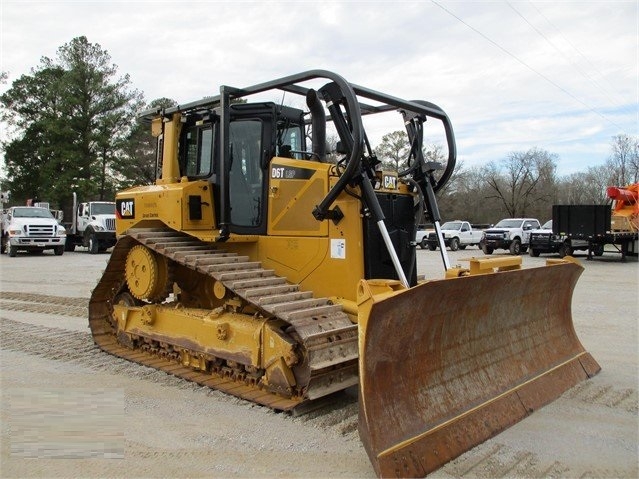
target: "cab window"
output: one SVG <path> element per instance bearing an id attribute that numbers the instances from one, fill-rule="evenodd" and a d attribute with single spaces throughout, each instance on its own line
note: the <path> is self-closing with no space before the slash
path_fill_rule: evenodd
<path id="1" fill-rule="evenodd" d="M 184 149 L 185 153 L 185 157 L 183 158 L 181 174 L 190 177 L 205 177 L 211 175 L 212 157 L 212 149 L 214 142 L 214 133 L 211 125 L 199 126 L 193 126 L 188 128 L 184 136 L 184 140 L 186 144 Z"/>
<path id="2" fill-rule="evenodd" d="M 279 122 L 278 125 L 276 149 L 276 156 L 299 159 L 303 159 L 303 155 L 299 152 L 303 150 L 303 129 L 298 125 L 294 124 L 289 121 Z"/>

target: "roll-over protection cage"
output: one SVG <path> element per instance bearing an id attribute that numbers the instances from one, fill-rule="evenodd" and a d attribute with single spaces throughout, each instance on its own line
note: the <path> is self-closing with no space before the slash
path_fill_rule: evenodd
<path id="1" fill-rule="evenodd" d="M 456 147 L 452 126 L 446 113 L 435 104 L 422 100 L 408 101 L 364 87 L 347 82 L 341 75 L 325 70 L 311 70 L 243 88 L 221 86 L 219 95 L 172 107 L 147 110 L 139 114 L 142 119 L 151 119 L 160 116 L 168 117 L 175 113 L 207 112 L 215 108 L 220 114 L 220 140 L 219 177 L 213 176 L 212 181 L 218 189 L 220 198 L 219 239 L 223 241 L 230 236 L 229 172 L 230 150 L 229 132 L 231 101 L 271 90 L 277 90 L 305 97 L 312 114 L 313 130 L 313 153 L 321 159 L 324 155 L 324 113 L 319 100 L 323 100 L 338 134 L 342 146 L 348 158 L 340 178 L 318 205 L 311 212 L 318 221 L 328 220 L 339 221 L 340 212 L 330 209 L 337 196 L 350 184 L 356 184 L 360 186 L 366 211 L 378 225 L 399 277 L 406 286 L 408 285 L 383 222 L 384 216 L 371 184 L 373 165 L 370 160 L 374 157 L 363 126 L 362 116 L 396 110 L 402 114 L 411 148 L 409 157 L 412 161 L 409 167 L 398 175 L 408 178 L 425 200 L 426 207 L 437 232 L 445 268 L 450 268 L 439 225 L 440 217 L 434 194 L 444 186 L 451 176 L 456 163 Z M 448 154 L 445 167 L 436 162 L 426 161 L 422 152 L 423 136 L 423 124 L 429 117 L 442 122 L 445 132 Z M 316 79 L 325 79 L 329 82 L 317 91 L 301 84 Z M 379 104 L 373 105 L 364 100 L 371 100 Z M 439 176 L 434 175 L 437 170 L 443 170 Z"/>

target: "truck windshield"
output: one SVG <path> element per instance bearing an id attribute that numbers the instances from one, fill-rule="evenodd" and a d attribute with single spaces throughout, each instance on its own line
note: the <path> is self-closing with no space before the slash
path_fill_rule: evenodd
<path id="1" fill-rule="evenodd" d="M 114 215 L 115 213 L 115 203 L 92 203 L 91 208 L 91 215 L 98 215 L 107 214 Z"/>
<path id="2" fill-rule="evenodd" d="M 447 222 L 442 225 L 441 229 L 448 230 L 458 230 L 460 229 L 462 224 L 461 222 L 454 221 L 452 222 Z"/>
<path id="3" fill-rule="evenodd" d="M 13 213 L 13 217 L 34 218 L 53 218 L 53 217 L 49 210 L 44 208 L 28 207 L 22 208 L 14 208 Z"/>
<path id="4" fill-rule="evenodd" d="M 506 220 L 502 220 L 495 225 L 496 228 L 500 227 L 507 228 L 517 228 L 521 227 L 522 223 L 522 220 L 504 219 Z"/>

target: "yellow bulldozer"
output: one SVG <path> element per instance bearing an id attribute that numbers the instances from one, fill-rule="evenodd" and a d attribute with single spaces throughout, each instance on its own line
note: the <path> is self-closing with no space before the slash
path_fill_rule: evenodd
<path id="1" fill-rule="evenodd" d="M 571 313 L 572 292 L 582 269 L 576 262 L 559 260 L 539 268 L 521 268 L 520 257 L 473 258 L 466 269 L 450 265 L 439 226 L 440 218 L 435 195 L 451 177 L 457 156 L 454 135 L 448 115 L 435 104 L 420 100 L 408 101 L 351 83 L 331 71 L 313 70 L 242 88 L 220 86 L 219 94 L 188 104 L 143 112 L 157 141 L 157 179 L 154 185 L 134 187 L 116 194 L 117 244 L 89 303 L 89 322 L 95 342 L 105 351 L 277 410 L 288 411 L 359 384 L 359 434 L 378 476 L 423 476 L 511 425 L 600 370 L 598 365 L 580 344 L 573 327 Z M 392 115 L 404 124 L 410 144 L 408 167 L 402 172 L 383 172 L 366 136 L 364 121 L 378 114 Z M 426 212 L 436 227 L 445 272 L 440 280 L 417 280 L 415 232 Z M 427 120 L 445 141 L 448 157 L 442 162 L 427 160 L 422 149 Z M 327 153 L 327 125 L 339 137 L 332 160 Z M 267 101 L 277 95 L 292 95 L 303 108 Z"/>

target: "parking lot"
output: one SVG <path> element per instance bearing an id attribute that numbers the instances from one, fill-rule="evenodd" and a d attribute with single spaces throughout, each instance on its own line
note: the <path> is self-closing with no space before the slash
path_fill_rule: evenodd
<path id="1" fill-rule="evenodd" d="M 1 396 L 2 427 L 0 477 L 374 477 L 374 472 L 358 437 L 356 390 L 341 396 L 339 400 L 305 416 L 291 417 L 104 354 L 93 345 L 87 325 L 87 301 L 108 260 L 109 254 L 90 255 L 81 249 L 59 257 L 52 254 L 0 256 Z M 621 263 L 619 255 L 607 251 L 602 257 L 587 261 L 585 254 L 577 256 L 585 268 L 573 296 L 573 322 L 581 342 L 603 368 L 596 377 L 566 392 L 562 397 L 489 441 L 471 450 L 430 476 L 443 478 L 524 477 L 610 477 L 633 478 L 638 476 L 638 386 L 639 370 L 637 329 L 639 320 L 638 287 L 639 271 L 636 257 Z M 417 249 L 418 273 L 429 279 L 443 278 L 440 252 Z M 464 265 L 463 259 L 484 254 L 474 247 L 448 253 L 451 263 Z M 542 266 L 548 256 L 522 256 L 524 268 Z"/>

